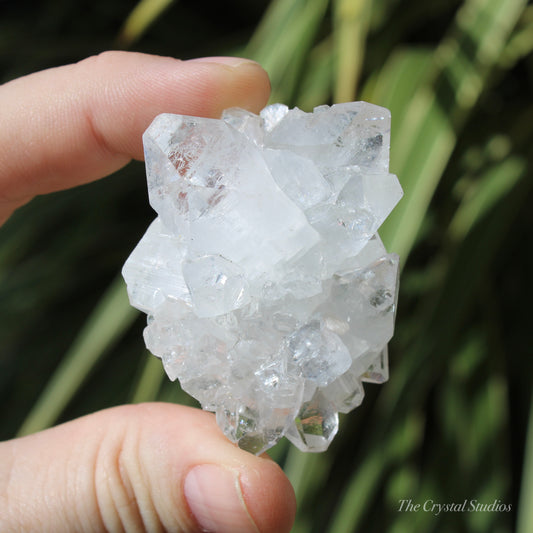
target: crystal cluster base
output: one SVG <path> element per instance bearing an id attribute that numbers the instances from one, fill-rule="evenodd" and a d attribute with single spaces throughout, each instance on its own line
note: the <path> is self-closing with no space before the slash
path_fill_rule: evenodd
<path id="1" fill-rule="evenodd" d="M 338 429 L 338 412 L 346 413 L 359 405 L 364 397 L 363 382 L 382 383 L 388 379 L 387 344 L 393 333 L 397 297 L 398 257 L 386 251 L 376 231 L 403 195 L 397 178 L 388 172 L 390 119 L 388 110 L 362 102 L 317 107 L 311 114 L 276 103 L 256 115 L 237 108 L 226 110 L 221 120 L 166 114 L 157 116 L 143 136 L 150 202 L 158 215 L 123 267 L 131 304 L 149 315 L 144 335 L 147 348 L 161 359 L 168 376 L 199 401 L 204 409 L 216 412 L 217 422 L 229 439 L 250 452 L 260 454 L 285 436 L 302 451 L 325 451 Z"/>

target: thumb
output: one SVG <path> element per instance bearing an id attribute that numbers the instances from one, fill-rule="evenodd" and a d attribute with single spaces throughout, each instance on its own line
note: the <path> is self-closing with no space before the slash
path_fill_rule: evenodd
<path id="1" fill-rule="evenodd" d="M 136 53 L 114 51 L 86 59 L 78 63 L 38 72 L 12 81 L 0 86 L 0 219 L 0 223 L 16 208 L 34 196 L 82 184 L 110 174 L 125 165 L 131 158 L 143 159 L 142 134 L 158 113 L 170 113 L 216 117 L 227 107 L 238 106 L 257 111 L 265 105 L 269 92 L 267 73 L 257 64 L 243 59 L 218 57 L 187 61 Z"/>
<path id="2" fill-rule="evenodd" d="M 92 531 L 155 531 L 190 532 L 194 531 L 241 532 L 282 532 L 290 530 L 295 513 L 295 501 L 292 487 L 279 467 L 267 457 L 256 457 L 232 445 L 219 430 L 211 414 L 182 406 L 155 403 L 119 407 L 99 412 L 28 437 L 0 443 L 0 531 Z"/>

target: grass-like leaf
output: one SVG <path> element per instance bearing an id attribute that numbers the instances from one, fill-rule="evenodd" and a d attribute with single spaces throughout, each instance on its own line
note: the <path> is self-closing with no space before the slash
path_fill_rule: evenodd
<path id="1" fill-rule="evenodd" d="M 293 99 L 296 87 L 301 75 L 303 65 L 312 46 L 328 5 L 328 0 L 275 0 L 269 8 L 256 32 L 244 52 L 245 55 L 261 63 L 269 74 L 272 85 L 271 101 L 290 103 Z"/>
<path id="2" fill-rule="evenodd" d="M 334 22 L 333 35 L 336 52 L 336 65 L 334 95 L 334 102 L 346 102 L 354 100 L 357 92 L 358 82 L 364 57 L 366 39 L 370 16 L 371 2 L 367 0 L 337 0 L 333 1 Z"/>
<path id="3" fill-rule="evenodd" d="M 122 47 L 126 48 L 130 46 L 141 37 L 144 33 L 163 13 L 176 0 L 140 0 L 125 21 L 117 37 L 117 44 Z"/>
<path id="4" fill-rule="evenodd" d="M 530 410 L 530 415 L 528 425 L 528 429 L 523 468 L 523 475 L 520 496 L 520 501 L 517 530 L 517 533 L 529 533 L 533 528 L 533 507 L 531 503 L 533 499 L 533 395 Z"/>
<path id="5" fill-rule="evenodd" d="M 146 351 L 145 356 L 146 360 L 143 369 L 133 393 L 131 402 L 136 403 L 152 401 L 156 400 L 163 381 L 166 377 L 161 360 Z"/>
<path id="6" fill-rule="evenodd" d="M 405 195 L 400 204 L 382 227 L 381 233 L 384 239 L 405 261 L 413 246 L 432 197 L 456 144 L 458 130 L 465 121 L 477 100 L 492 69 L 498 64 L 508 39 L 526 3 L 524 0 L 488 0 L 478 1 L 471 0 L 464 3 L 457 15 L 455 24 L 449 35 L 437 49 L 431 77 L 412 97 L 405 107 L 404 118 L 398 126 L 402 132 L 391 152 L 391 169 L 401 177 Z"/>
<path id="7" fill-rule="evenodd" d="M 137 316 L 138 312 L 130 306 L 122 278 L 117 278 L 108 289 L 88 319 L 69 351 L 65 356 L 18 432 L 19 436 L 35 432 L 52 425 L 75 394 L 94 366 L 128 328 Z"/>

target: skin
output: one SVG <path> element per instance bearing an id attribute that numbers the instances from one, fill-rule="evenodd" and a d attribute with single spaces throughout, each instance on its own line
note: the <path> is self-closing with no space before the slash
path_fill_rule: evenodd
<path id="1" fill-rule="evenodd" d="M 154 403 L 108 409 L 30 436 L 0 443 L 0 531 L 75 531 L 147 531 L 290 532 L 295 512 L 294 490 L 281 470 L 268 456 L 256 457 L 237 448 L 222 435 L 212 414 L 177 405 Z M 37 195 L 74 186 L 107 176 L 134 159 L 142 159 L 141 134 L 157 114 L 164 112 L 216 117 L 227 107 L 238 106 L 257 112 L 266 104 L 270 88 L 267 75 L 256 63 L 234 58 L 211 58 L 189 61 L 124 52 L 108 52 L 74 64 L 37 73 L 0 85 L 0 222 L 4 222 L 15 209 Z"/>

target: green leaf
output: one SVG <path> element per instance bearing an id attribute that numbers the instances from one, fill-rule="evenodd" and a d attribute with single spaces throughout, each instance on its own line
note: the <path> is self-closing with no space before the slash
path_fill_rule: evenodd
<path id="1" fill-rule="evenodd" d="M 165 378 L 165 374 L 161 360 L 148 352 L 145 352 L 146 361 L 142 372 L 133 393 L 131 402 L 136 403 L 152 401 L 156 401 L 162 383 Z"/>
<path id="2" fill-rule="evenodd" d="M 315 107 L 329 101 L 331 96 L 333 83 L 333 73 L 334 51 L 332 40 L 329 36 L 311 50 L 301 82 L 299 85 L 296 100 L 296 105 L 303 110 L 309 112 Z"/>
<path id="3" fill-rule="evenodd" d="M 148 29 L 163 13 L 175 0 L 140 0 L 125 21 L 117 37 L 117 42 L 120 47 L 128 47 L 140 38 Z"/>
<path id="4" fill-rule="evenodd" d="M 272 86 L 271 101 L 290 103 L 294 96 L 308 52 L 312 47 L 328 5 L 328 0 L 274 0 L 270 6 L 244 53 L 244 55 L 258 61 L 269 74 Z"/>
<path id="5" fill-rule="evenodd" d="M 123 281 L 120 276 L 109 287 L 79 333 L 72 346 L 66 354 L 18 432 L 18 436 L 24 435 L 38 431 L 50 426 L 55 422 L 95 365 L 114 344 L 133 322 L 138 315 L 137 311 L 130 306 Z"/>
<path id="6" fill-rule="evenodd" d="M 533 529 L 533 507 L 531 503 L 533 500 L 533 395 L 529 411 L 529 417 L 527 437 L 525 449 L 522 478 L 518 514 L 518 518 L 517 533 L 530 533 Z"/>
<path id="7" fill-rule="evenodd" d="M 370 17 L 371 3 L 367 0 L 333 0 L 334 24 L 333 36 L 335 45 L 336 69 L 334 92 L 334 100 L 336 103 L 354 101 L 357 92 L 358 82 L 364 58 L 365 45 Z"/>
<path id="8" fill-rule="evenodd" d="M 479 219 L 483 217 L 496 203 L 499 199 L 505 196 L 524 174 L 526 167 L 526 162 L 521 158 L 515 156 L 504 159 L 500 164 L 489 168 L 484 175 L 469 192 L 469 194 L 459 206 L 449 226 L 449 232 L 452 239 L 458 240 L 465 236 Z"/>
<path id="9" fill-rule="evenodd" d="M 350 533 L 359 529 L 362 518 L 378 488 L 383 475 L 390 466 L 396 462 L 405 460 L 420 445 L 424 425 L 423 418 L 415 411 L 411 411 L 404 420 L 397 419 L 395 424 L 390 426 L 386 441 L 377 443 L 369 449 L 364 461 L 354 473 L 338 505 L 331 524 L 328 529 L 332 533 Z"/>
<path id="10" fill-rule="evenodd" d="M 402 135 L 394 140 L 391 153 L 391 168 L 399 176 L 406 195 L 380 230 L 385 242 L 405 260 L 412 249 L 433 195 L 456 144 L 458 131 L 470 113 L 479 96 L 492 69 L 498 64 L 506 43 L 526 3 L 524 0 L 471 0 L 465 2 L 458 12 L 454 26 L 447 37 L 435 51 L 431 78 L 414 93 L 399 125 Z"/>

